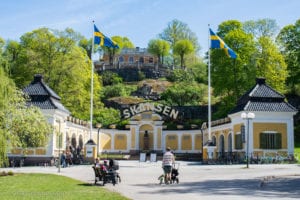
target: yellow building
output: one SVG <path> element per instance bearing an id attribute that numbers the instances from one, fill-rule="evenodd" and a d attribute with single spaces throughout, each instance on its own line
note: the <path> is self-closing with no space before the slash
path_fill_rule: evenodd
<path id="1" fill-rule="evenodd" d="M 201 129 L 189 130 L 183 130 L 181 126 L 176 130 L 167 130 L 164 124 L 162 115 L 166 115 L 170 118 L 176 119 L 180 112 L 169 106 L 160 104 L 146 103 L 135 105 L 126 110 L 124 110 L 122 114 L 130 119 L 127 130 L 109 129 L 93 129 L 91 134 L 87 123 L 81 120 L 70 117 L 70 113 L 60 102 L 60 98 L 42 81 L 42 77 L 38 75 L 32 83 L 23 90 L 36 100 L 31 102 L 35 105 L 39 106 L 51 125 L 54 127 L 54 131 L 50 137 L 48 145 L 43 147 L 24 150 L 16 148 L 12 149 L 8 154 L 10 158 L 16 158 L 22 156 L 27 158 L 24 160 L 32 160 L 38 162 L 49 162 L 63 150 L 72 152 L 76 156 L 81 156 L 87 142 L 91 139 L 96 143 L 97 147 L 90 152 L 94 157 L 102 153 L 111 153 L 136 154 L 143 152 L 163 153 L 167 147 L 171 147 L 175 154 L 203 155 L 203 159 L 217 159 L 235 161 L 243 160 L 247 154 L 252 159 L 267 157 L 275 158 L 279 156 L 286 157 L 293 155 L 294 151 L 294 127 L 293 116 L 298 112 L 295 108 L 285 101 L 284 96 L 280 94 L 268 86 L 263 78 L 257 79 L 256 85 L 239 99 L 235 108 L 230 112 L 226 118 L 211 122 L 211 133 L 208 133 L 207 127 L 204 123 Z M 256 116 L 252 119 L 242 119 L 241 114 L 245 112 Z"/>

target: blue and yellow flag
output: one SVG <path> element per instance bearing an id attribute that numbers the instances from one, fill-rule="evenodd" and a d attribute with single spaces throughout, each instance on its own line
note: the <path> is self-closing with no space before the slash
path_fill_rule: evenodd
<path id="1" fill-rule="evenodd" d="M 220 49 L 224 49 L 226 54 L 227 54 L 227 56 L 231 58 L 236 59 L 237 57 L 236 53 L 230 48 L 226 45 L 224 41 L 219 37 L 210 29 L 209 28 L 210 32 L 211 48 L 213 49 L 215 48 Z"/>
<path id="2" fill-rule="evenodd" d="M 119 48 L 119 47 L 116 42 L 115 42 L 108 37 L 107 37 L 102 33 L 98 30 L 98 29 L 94 24 L 94 44 L 99 44 L 97 45 L 103 46 L 115 48 Z"/>

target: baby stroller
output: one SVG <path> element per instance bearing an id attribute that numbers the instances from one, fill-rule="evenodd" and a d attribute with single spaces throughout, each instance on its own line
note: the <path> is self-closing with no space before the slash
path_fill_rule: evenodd
<path id="1" fill-rule="evenodd" d="M 117 171 L 119 168 L 118 162 L 114 160 L 110 160 L 109 164 L 107 167 L 100 166 L 102 167 L 97 167 L 93 166 L 93 167 L 95 174 L 95 185 L 98 181 L 102 181 L 103 186 L 107 183 L 111 183 L 114 185 L 121 181 L 121 179 L 119 174 Z M 106 165 L 106 161 L 104 165 L 104 166 Z"/>
<path id="2" fill-rule="evenodd" d="M 176 164 L 175 163 L 172 167 L 171 176 L 171 182 L 170 182 L 171 184 L 176 183 L 178 184 L 179 182 L 179 177 L 178 179 L 179 171 L 179 163 Z M 166 183 L 165 179 L 165 175 L 163 173 L 162 175 L 158 177 L 158 180 L 160 181 L 160 185 L 161 184 L 165 182 Z M 177 168 L 176 166 L 177 164 Z"/>

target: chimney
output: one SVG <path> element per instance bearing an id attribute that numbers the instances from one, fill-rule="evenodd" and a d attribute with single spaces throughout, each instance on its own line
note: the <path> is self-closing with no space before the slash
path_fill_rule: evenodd
<path id="1" fill-rule="evenodd" d="M 266 79 L 262 77 L 258 77 L 260 78 L 256 78 L 256 83 L 260 85 L 265 84 L 265 81 Z"/>
<path id="2" fill-rule="evenodd" d="M 43 78 L 44 77 L 40 74 L 36 74 L 34 77 L 34 79 L 32 83 L 33 84 L 38 82 L 42 82 Z"/>

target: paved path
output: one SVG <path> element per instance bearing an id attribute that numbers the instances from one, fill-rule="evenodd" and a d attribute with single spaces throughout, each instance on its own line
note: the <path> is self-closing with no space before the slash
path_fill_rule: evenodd
<path id="1" fill-rule="evenodd" d="M 159 185 L 158 177 L 162 174 L 161 162 L 151 163 L 150 162 L 142 163 L 135 161 L 119 161 L 120 167 L 119 172 L 123 181 L 115 186 L 108 184 L 104 186 L 110 190 L 115 191 L 135 200 L 159 200 L 164 199 L 177 200 L 204 200 L 208 199 L 219 200 L 264 199 L 300 199 L 300 165 L 296 165 L 292 164 L 288 165 L 250 165 L 249 169 L 245 168 L 245 165 L 200 165 L 199 163 L 187 162 L 179 162 L 179 177 L 180 183 L 169 185 Z M 94 173 L 91 166 L 73 166 L 68 168 L 62 168 L 60 173 L 58 173 L 58 169 L 54 167 L 31 167 L 0 169 L 0 171 L 5 170 L 11 170 L 15 172 L 23 172 L 28 173 L 33 172 L 58 174 L 70 177 L 93 184 L 94 180 Z"/>

